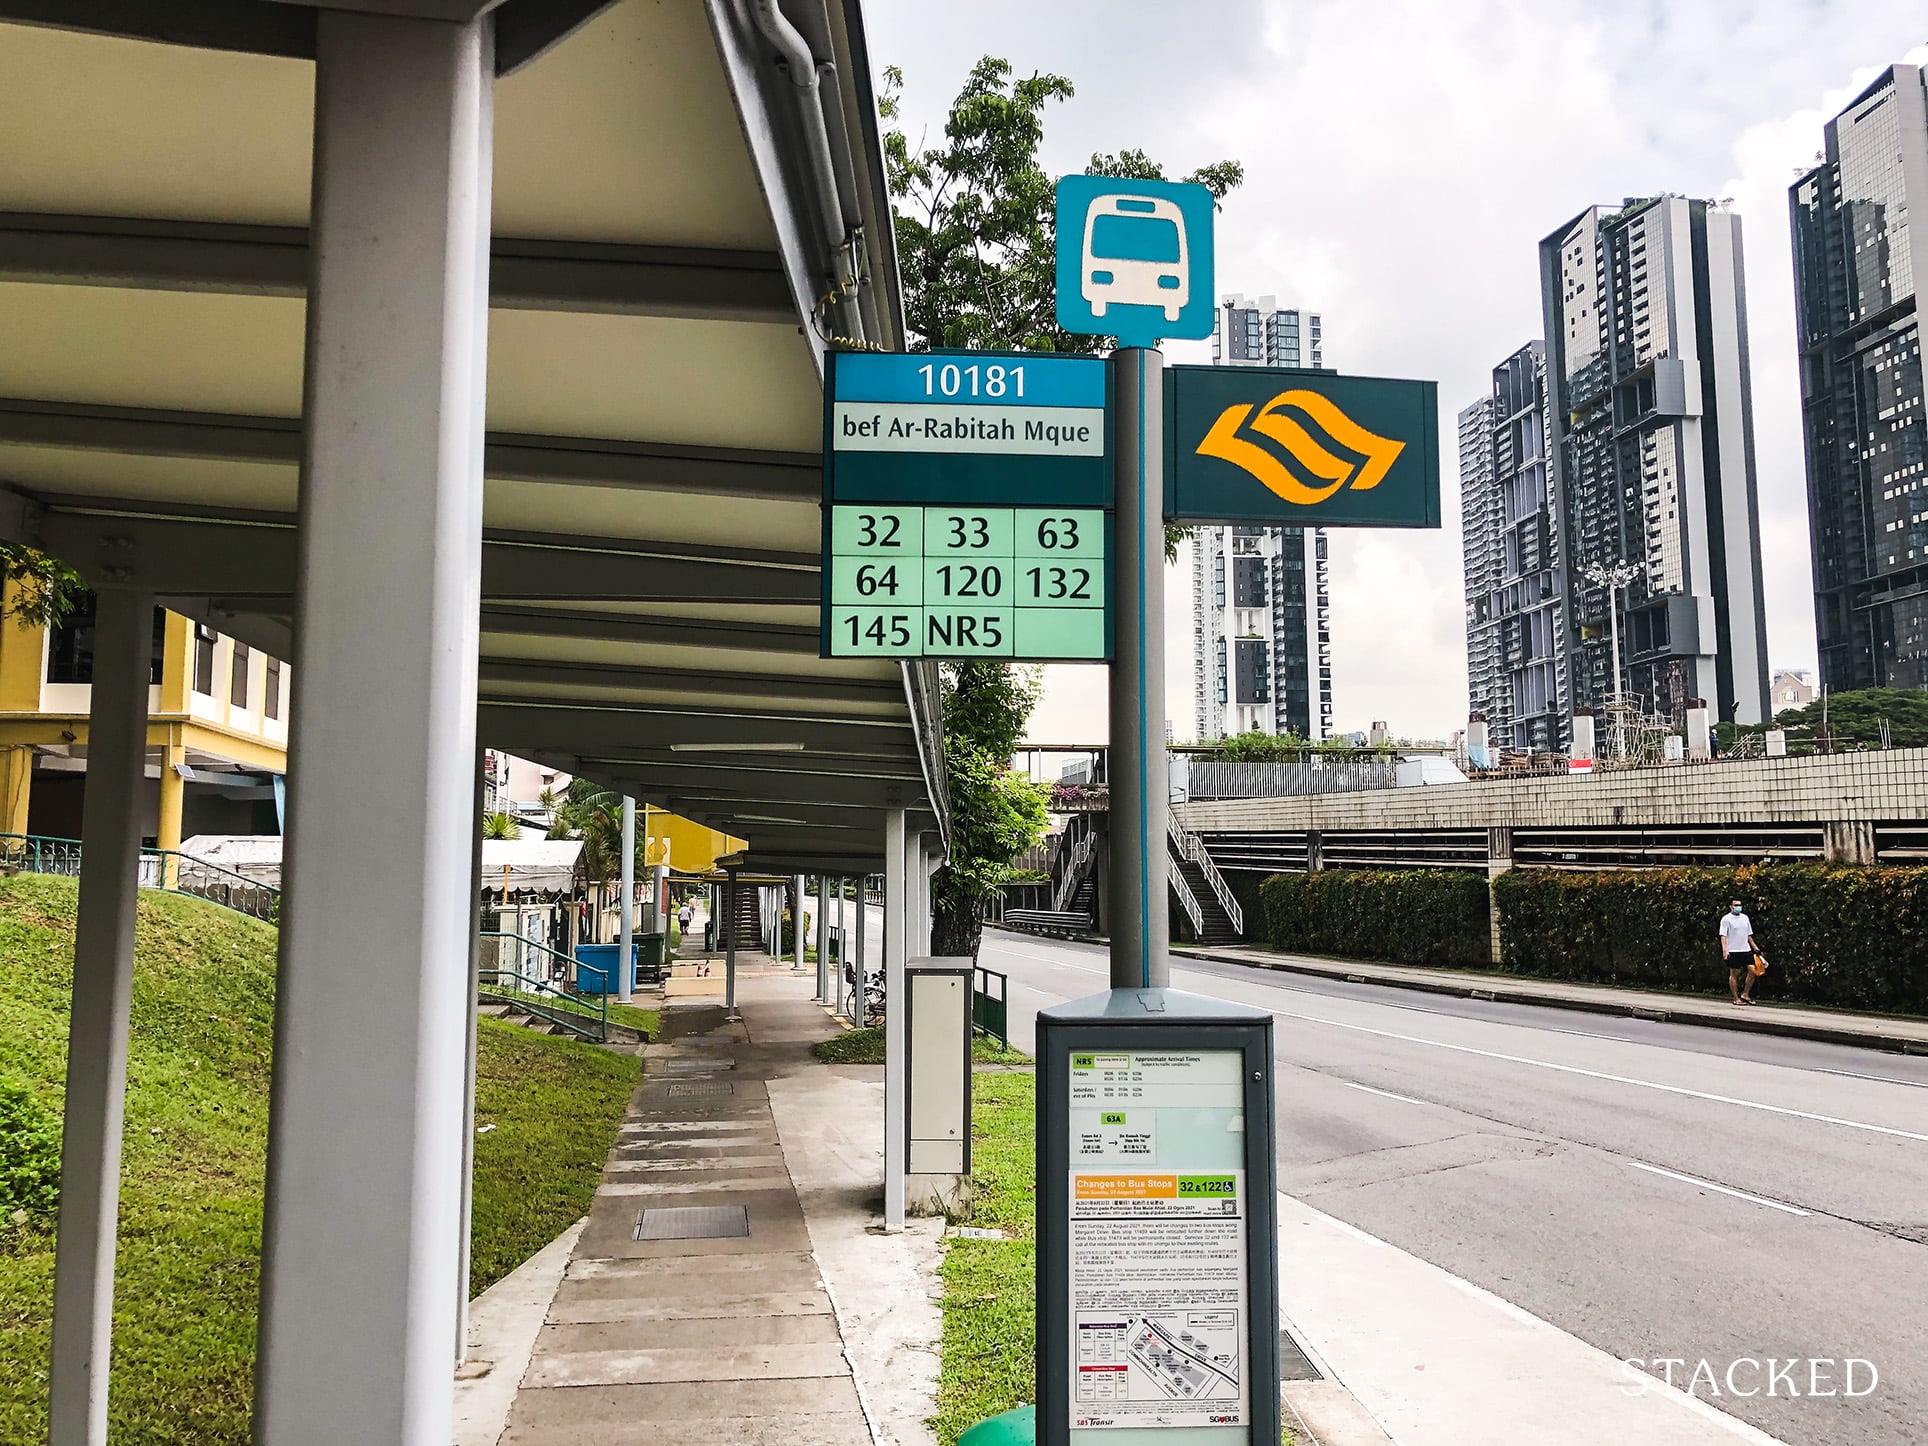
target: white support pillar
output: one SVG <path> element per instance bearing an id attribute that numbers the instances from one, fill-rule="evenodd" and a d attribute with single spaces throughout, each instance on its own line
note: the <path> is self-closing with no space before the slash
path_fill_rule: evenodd
<path id="1" fill-rule="evenodd" d="M 735 869 L 729 869 L 723 889 L 723 913 L 720 927 L 725 948 L 726 980 L 726 1019 L 733 1022 L 737 1019 L 737 938 L 738 926 L 737 877 Z"/>
<path id="2" fill-rule="evenodd" d="M 105 1446 L 107 1411 L 119 1186 L 140 848 L 153 599 L 144 593 L 102 592 L 97 615 L 69 1038 L 55 1268 L 48 1439 L 52 1446 Z"/>
<path id="3" fill-rule="evenodd" d="M 885 812 L 884 969 L 886 996 L 886 1067 L 884 1168 L 884 1228 L 888 1231 L 901 1231 L 905 1225 L 908 1121 L 905 973 L 907 933 L 907 889 L 912 842 L 906 835 L 904 810 L 892 807 Z"/>
<path id="4" fill-rule="evenodd" d="M 827 875 L 820 874 L 817 879 L 817 917 L 816 921 L 817 949 L 816 994 L 812 1002 L 825 1003 L 829 997 L 829 880 Z"/>
<path id="5" fill-rule="evenodd" d="M 852 941 L 848 921 L 848 909 L 846 895 L 849 880 L 840 877 L 837 881 L 838 956 L 835 968 L 835 989 L 837 1012 L 841 1012 L 846 964 L 852 957 Z"/>
<path id="6" fill-rule="evenodd" d="M 805 961 L 806 941 L 805 915 L 806 911 L 806 882 L 804 874 L 794 875 L 793 886 L 794 907 L 793 912 L 793 970 L 803 970 Z"/>
<path id="7" fill-rule="evenodd" d="M 619 1002 L 629 1002 L 632 997 L 634 976 L 632 959 L 634 944 L 635 886 L 634 869 L 635 847 L 635 799 L 625 796 L 621 802 L 620 847 L 620 905 L 615 996 Z"/>
<path id="8" fill-rule="evenodd" d="M 457 1289 L 480 571 L 493 69 L 491 20 L 459 24 L 322 8 L 316 13 L 315 137 L 296 606 L 298 652 L 264 1246 L 254 1439 L 262 1446 L 328 1446 L 349 1441 L 444 1446 L 453 1438 L 448 1301 Z M 366 798 L 383 799 L 383 828 L 368 829 Z"/>
<path id="9" fill-rule="evenodd" d="M 867 925 L 867 876 L 857 879 L 856 936 L 853 977 L 849 1002 L 848 1017 L 855 1023 L 862 1024 L 864 995 L 867 973 L 866 929 Z"/>
<path id="10" fill-rule="evenodd" d="M 463 1158 L 457 1271 L 455 1363 L 459 1367 L 466 1358 L 472 1250 L 474 1143 L 477 1063 L 483 869 L 482 825 L 485 808 L 485 788 L 481 762 L 482 749 L 476 751 L 471 883 L 469 898 L 469 979 L 466 1002 L 466 1056 L 461 1144 Z M 505 889 L 502 904 L 507 905 Z"/>

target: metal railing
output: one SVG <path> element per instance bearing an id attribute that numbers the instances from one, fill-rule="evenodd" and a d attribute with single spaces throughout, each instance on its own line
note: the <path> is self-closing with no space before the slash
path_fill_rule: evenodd
<path id="1" fill-rule="evenodd" d="M 141 886 L 191 895 L 266 922 L 278 922 L 280 889 L 237 871 L 173 850 L 141 849 L 138 879 Z M 82 848 L 80 840 L 34 835 L 0 834 L 0 869 L 75 877 L 79 876 Z"/>
<path id="2" fill-rule="evenodd" d="M 1242 908 L 1198 835 L 1189 831 L 1174 817 L 1168 814 L 1169 835 L 1181 858 L 1190 861 L 1198 866 L 1236 932 L 1241 936 L 1245 933 Z"/>
<path id="3" fill-rule="evenodd" d="M 601 1043 L 608 1041 L 608 981 L 605 970 L 572 959 L 540 942 L 502 931 L 481 931 L 482 956 L 478 976 L 478 999 L 497 1003 L 555 1025 L 592 1042 Z M 592 995 L 575 994 L 567 985 L 567 973 L 555 978 L 556 960 L 582 974 L 593 975 L 600 991 Z"/>
<path id="4" fill-rule="evenodd" d="M 1006 975 L 979 965 L 975 972 L 973 996 L 973 1027 L 996 1039 L 1001 1045 L 1009 1049 L 1008 1028 L 1008 979 Z"/>
<path id="5" fill-rule="evenodd" d="M 1195 936 L 1202 937 L 1204 928 L 1201 907 L 1188 882 L 1181 871 L 1173 869 L 1167 871 L 1170 884 L 1191 922 Z"/>
<path id="6" fill-rule="evenodd" d="M 1088 873 L 1093 853 L 1094 836 L 1088 833 L 1074 845 L 1053 895 L 1053 909 L 1057 912 L 1066 912 L 1079 887 Z"/>

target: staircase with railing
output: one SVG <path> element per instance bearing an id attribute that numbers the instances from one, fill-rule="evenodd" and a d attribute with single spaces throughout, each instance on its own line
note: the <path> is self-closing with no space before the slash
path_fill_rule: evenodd
<path id="1" fill-rule="evenodd" d="M 481 931 L 477 1000 L 486 1011 L 557 1034 L 567 1034 L 602 1044 L 608 1040 L 607 979 L 597 967 L 583 963 L 536 940 L 501 931 Z M 591 994 L 575 993 L 567 986 L 572 968 L 578 976 L 591 975 L 599 990 Z"/>
<path id="2" fill-rule="evenodd" d="M 278 921 L 280 890 L 244 874 L 174 850 L 143 848 L 140 854 L 139 885 L 187 894 L 267 922 Z M 80 873 L 81 841 L 40 835 L 0 834 L 0 871 L 25 872 L 77 877 Z"/>
<path id="3" fill-rule="evenodd" d="M 1235 942 L 1244 937 L 1243 909 L 1198 836 L 1183 827 L 1175 818 L 1169 819 L 1168 834 L 1173 867 L 1170 875 L 1173 889 L 1192 922 L 1194 933 L 1201 944 L 1220 944 Z"/>

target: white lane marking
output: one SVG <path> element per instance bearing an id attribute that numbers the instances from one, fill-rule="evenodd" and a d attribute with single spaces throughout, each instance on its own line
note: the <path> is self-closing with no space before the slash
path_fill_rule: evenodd
<path id="1" fill-rule="evenodd" d="M 1348 1087 L 1378 1096 L 1405 1103 L 1424 1106 L 1429 1102 L 1348 1081 L 1339 1081 Z"/>
<path id="2" fill-rule="evenodd" d="M 1037 959 L 1057 967 L 1069 969 L 1079 972 L 1098 974 L 1106 974 L 1109 970 L 1066 962 L 1054 956 L 1033 951 L 1014 948 L 1001 942 L 985 944 L 985 948 L 993 952 L 1003 953 L 1021 957 Z"/>
<path id="3" fill-rule="evenodd" d="M 1277 1016 L 1501 1061 L 1534 1066 L 1564 1073 L 1753 1109 L 1774 1114 L 1928 1143 L 1928 1134 L 1819 1114 L 1728 1096 L 1468 1046 L 1427 1039 L 1275 1008 L 1270 1012 Z"/>
<path id="4" fill-rule="evenodd" d="M 1812 1071 L 1843 1077 L 1915 1088 L 1928 1088 L 1928 1081 L 1907 1079 L 1869 1074 L 1852 1071 L 1826 1068 L 1817 1066 L 1808 1066 Z"/>
<path id="5" fill-rule="evenodd" d="M 1669 1178 L 1678 1181 L 1788 1213 L 1792 1215 L 1806 1217 L 1812 1213 L 1803 1209 L 1721 1185 L 1716 1183 L 1636 1161 L 1629 1160 L 1622 1162 L 1633 1168 Z"/>

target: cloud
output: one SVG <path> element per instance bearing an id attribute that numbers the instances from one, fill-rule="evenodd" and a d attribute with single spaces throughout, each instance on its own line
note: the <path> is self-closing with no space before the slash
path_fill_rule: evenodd
<path id="1" fill-rule="evenodd" d="M 1663 190 L 1732 201 L 1743 218 L 1770 650 L 1774 663 L 1813 663 L 1805 494 L 1794 361 L 1786 186 L 1821 145 L 1821 125 L 1872 77 L 1924 39 L 1919 0 L 1709 0 L 1705 3 L 1581 0 L 1280 0 L 1232 5 L 993 0 L 935 10 L 912 0 L 871 0 L 871 55 L 909 71 L 911 116 L 936 118 L 967 66 L 988 50 L 1022 70 L 1057 69 L 1076 81 L 1078 97 L 1047 117 L 1047 160 L 1069 170 L 1093 150 L 1141 146 L 1180 170 L 1230 155 L 1249 173 L 1219 219 L 1219 287 L 1323 311 L 1329 364 L 1343 371 L 1439 379 L 1447 526 L 1437 534 L 1337 532 L 1331 546 L 1336 723 L 1343 732 L 1386 718 L 1397 733 L 1439 736 L 1458 726 L 1467 704 L 1453 414 L 1487 390 L 1490 368 L 1540 332 L 1537 241 L 1584 207 Z M 1033 736 L 1097 738 L 1104 730 L 1103 687 L 1093 669 L 1052 669 Z M 1170 573 L 1168 708 L 1180 736 L 1191 732 L 1189 566 Z M 1172 360 L 1201 360 L 1201 348 L 1172 346 Z"/>

